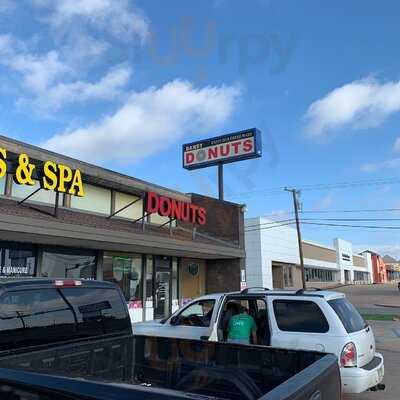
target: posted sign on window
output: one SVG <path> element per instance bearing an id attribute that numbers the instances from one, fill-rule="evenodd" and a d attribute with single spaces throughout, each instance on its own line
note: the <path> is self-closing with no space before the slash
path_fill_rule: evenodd
<path id="1" fill-rule="evenodd" d="M 216 137 L 183 145 L 183 167 L 190 170 L 206 167 L 223 163 L 229 163 L 246 159 L 261 157 L 262 153 L 261 148 L 261 135 L 258 129 L 254 128 L 226 135 Z"/>

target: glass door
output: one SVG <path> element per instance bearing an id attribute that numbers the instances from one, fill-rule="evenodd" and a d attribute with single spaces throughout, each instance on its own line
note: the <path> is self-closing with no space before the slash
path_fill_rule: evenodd
<path id="1" fill-rule="evenodd" d="M 172 278 L 171 274 L 172 270 L 171 265 L 171 257 L 155 256 L 154 259 L 154 265 L 155 273 L 154 282 L 155 280 L 154 289 L 154 318 L 157 319 L 163 318 L 169 316 L 171 312 L 171 282 Z"/>
<path id="2" fill-rule="evenodd" d="M 103 260 L 103 279 L 117 283 L 121 289 L 127 301 L 141 301 L 142 299 L 141 287 L 142 267 L 142 256 L 138 255 L 105 253 Z"/>

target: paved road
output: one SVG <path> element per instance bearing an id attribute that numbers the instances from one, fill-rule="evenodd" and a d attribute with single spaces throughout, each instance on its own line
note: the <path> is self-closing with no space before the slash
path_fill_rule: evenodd
<path id="1" fill-rule="evenodd" d="M 374 285 L 359 285 L 345 286 L 334 290 L 345 293 L 347 298 L 363 313 L 380 314 L 389 314 L 400 315 L 400 292 L 395 284 L 378 284 Z M 393 306 L 391 307 L 382 307 L 382 305 Z"/>
<path id="2" fill-rule="evenodd" d="M 385 378 L 386 390 L 378 392 L 367 392 L 357 395 L 345 395 L 343 400 L 396 400 L 400 399 L 399 391 L 400 377 L 400 321 L 368 321 L 372 327 L 376 340 L 377 350 L 383 354 L 385 361 Z M 347 286 L 336 290 L 344 292 L 351 302 L 361 311 L 376 314 L 388 313 L 400 316 L 400 293 L 395 285 L 391 284 L 373 285 Z M 377 306 L 377 304 L 387 304 L 399 307 L 388 308 Z"/>

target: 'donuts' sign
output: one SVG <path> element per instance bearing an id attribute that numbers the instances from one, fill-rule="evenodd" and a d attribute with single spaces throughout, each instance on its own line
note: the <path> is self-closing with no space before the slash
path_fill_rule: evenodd
<path id="1" fill-rule="evenodd" d="M 80 197 L 84 197 L 84 191 L 81 173 L 78 169 L 74 170 L 67 166 L 62 164 L 58 164 L 53 161 L 46 161 L 39 167 L 32 163 L 28 155 L 24 153 L 18 155 L 17 159 L 9 160 L 6 148 L 0 148 L 0 178 L 4 177 L 7 173 L 12 173 L 14 182 L 21 185 L 33 186 L 38 179 L 42 189 L 65 193 Z"/>
<path id="2" fill-rule="evenodd" d="M 159 195 L 153 192 L 148 192 L 146 196 L 146 212 L 149 214 L 157 213 L 158 215 L 175 219 L 186 223 L 190 223 L 202 225 L 206 225 L 206 208 L 194 204 L 181 201 L 167 197 Z"/>
<path id="3" fill-rule="evenodd" d="M 183 167 L 190 170 L 201 168 L 223 163 L 228 163 L 253 158 L 261 157 L 262 153 L 261 148 L 261 135 L 258 129 L 254 128 L 226 135 L 216 137 L 183 145 Z"/>

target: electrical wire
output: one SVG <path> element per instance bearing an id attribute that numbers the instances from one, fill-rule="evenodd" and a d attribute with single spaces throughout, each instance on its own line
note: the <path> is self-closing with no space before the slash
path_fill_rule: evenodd
<path id="1" fill-rule="evenodd" d="M 328 221 L 349 222 L 365 222 L 388 221 L 400 221 L 400 218 L 300 218 L 299 221 L 303 223 L 310 221 Z M 245 228 L 257 227 L 273 225 L 281 223 L 291 222 L 295 222 L 294 218 L 289 219 L 273 221 L 262 223 L 255 224 L 251 225 L 246 225 Z"/>
<path id="2" fill-rule="evenodd" d="M 394 178 L 388 178 L 366 179 L 355 181 L 348 181 L 328 183 L 320 183 L 304 185 L 294 185 L 298 190 L 303 191 L 318 190 L 337 189 L 358 187 L 367 186 L 372 186 L 389 185 L 400 184 L 400 178 L 392 177 Z M 278 194 L 283 194 L 285 189 L 288 186 L 277 186 L 279 187 L 274 187 L 254 190 L 235 194 L 230 197 L 245 196 L 251 194 L 260 193 L 265 195 Z"/>
<path id="3" fill-rule="evenodd" d="M 293 218 L 290 219 L 282 220 L 273 221 L 259 224 L 247 225 L 246 224 L 245 229 L 247 228 L 263 226 L 268 225 L 272 225 L 282 223 L 291 222 L 295 222 L 295 219 Z"/>
<path id="4" fill-rule="evenodd" d="M 334 221 L 353 222 L 357 221 L 362 222 L 386 221 L 400 221 L 400 218 L 301 218 L 300 221 Z"/>
<path id="5" fill-rule="evenodd" d="M 303 225 L 308 225 L 326 227 L 342 227 L 346 228 L 369 229 L 373 229 L 380 230 L 384 229 L 391 230 L 400 230 L 400 226 L 390 226 L 368 225 L 364 225 L 342 224 L 331 223 L 315 222 L 308 222 L 303 220 L 299 222 Z M 258 231 L 276 228 L 282 226 L 286 226 L 295 224 L 295 221 L 291 222 L 278 224 L 276 223 L 268 225 L 270 226 L 254 225 L 259 227 L 252 229 L 245 229 L 245 232 Z"/>
<path id="6" fill-rule="evenodd" d="M 384 209 L 356 209 L 350 210 L 352 209 L 332 210 L 304 210 L 300 211 L 300 214 L 309 213 L 358 213 L 362 213 L 367 212 L 365 213 L 372 212 L 400 212 L 400 208 L 388 208 Z"/>
<path id="7" fill-rule="evenodd" d="M 247 230 L 245 230 L 245 232 L 249 232 L 265 230 L 272 229 L 283 226 L 286 226 L 291 225 L 296 223 L 294 222 L 290 222 L 286 223 L 280 224 L 274 226 L 270 226 L 258 228 Z"/>
<path id="8" fill-rule="evenodd" d="M 400 230 L 400 226 L 382 226 L 362 225 L 357 225 L 343 224 L 323 223 L 306 222 L 302 222 L 302 224 L 310 225 L 325 226 L 346 227 L 354 228 L 377 229 L 399 230 Z"/>

